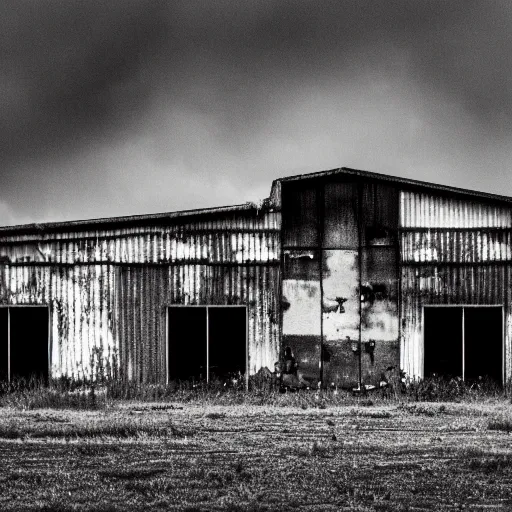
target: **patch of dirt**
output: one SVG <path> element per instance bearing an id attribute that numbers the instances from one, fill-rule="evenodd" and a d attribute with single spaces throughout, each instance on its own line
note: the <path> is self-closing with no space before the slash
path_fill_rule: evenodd
<path id="1" fill-rule="evenodd" d="M 129 406 L 110 413 L 94 411 L 56 413 L 48 411 L 20 415 L 16 410 L 3 409 L 0 418 L 0 431 L 5 434 L 0 442 L 0 510 L 113 511 L 170 510 L 183 511 L 314 511 L 343 510 L 378 511 L 487 509 L 508 510 L 512 508 L 512 489 L 509 483 L 512 476 L 512 438 L 505 428 L 492 431 L 493 421 L 505 425 L 507 407 L 486 405 L 484 415 L 477 404 L 446 408 L 430 403 L 398 408 L 396 404 L 377 408 L 333 407 L 326 409 L 243 406 L 216 406 L 188 405 L 184 408 L 147 405 L 138 407 L 142 414 L 133 415 Z M 85 435 L 62 436 L 63 430 Z"/>

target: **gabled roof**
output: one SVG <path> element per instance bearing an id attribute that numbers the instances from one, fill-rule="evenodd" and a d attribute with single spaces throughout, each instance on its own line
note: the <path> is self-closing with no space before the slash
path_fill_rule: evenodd
<path id="1" fill-rule="evenodd" d="M 335 176 L 353 176 L 374 181 L 395 183 L 404 185 L 403 189 L 411 189 L 421 191 L 428 193 L 442 192 L 455 195 L 488 200 L 505 203 L 512 203 L 512 197 L 471 190 L 427 182 L 366 171 L 344 167 L 318 172 L 280 178 L 274 181 L 273 188 L 279 183 L 284 183 L 302 180 L 309 180 L 320 179 Z"/>
<path id="2" fill-rule="evenodd" d="M 103 228 L 107 226 L 127 226 L 145 223 L 162 223 L 173 219 L 213 215 L 227 213 L 245 212 L 271 208 L 280 206 L 279 195 L 281 184 L 302 180 L 315 180 L 338 176 L 351 176 L 381 182 L 396 183 L 405 186 L 402 188 L 434 193 L 452 194 L 461 197 L 473 198 L 502 203 L 512 204 L 512 197 L 453 187 L 416 180 L 349 168 L 343 167 L 329 170 L 280 178 L 273 181 L 270 197 L 262 202 L 261 206 L 250 203 L 228 206 L 150 214 L 58 222 L 42 223 L 20 225 L 0 227 L 0 234 L 22 233 L 48 231 L 65 231 Z"/>

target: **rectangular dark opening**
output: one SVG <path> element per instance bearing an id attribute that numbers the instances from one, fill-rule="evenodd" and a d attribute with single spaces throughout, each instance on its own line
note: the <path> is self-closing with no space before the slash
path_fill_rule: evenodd
<path id="1" fill-rule="evenodd" d="M 446 377 L 461 377 L 467 382 L 471 382 L 483 380 L 491 380 L 500 385 L 503 381 L 503 319 L 501 307 L 485 307 L 462 306 L 458 307 L 424 307 L 424 376 L 428 377 L 434 374 Z"/>
<path id="2" fill-rule="evenodd" d="M 10 379 L 29 379 L 33 378 L 47 382 L 49 372 L 49 345 L 48 341 L 49 325 L 49 313 L 47 307 L 29 307 L 17 306 L 8 308 L 10 341 Z"/>
<path id="3" fill-rule="evenodd" d="M 485 308 L 465 308 L 464 313 L 465 367 L 465 380 L 476 381 L 482 378 L 489 379 L 497 383 L 502 383 L 502 345 L 503 323 L 501 307 L 487 307 Z"/>
<path id="4" fill-rule="evenodd" d="M 207 362 L 206 353 L 207 340 L 206 307 L 168 307 L 168 372 L 169 380 L 192 380 L 205 379 Z"/>
<path id="5" fill-rule="evenodd" d="M 232 374 L 246 372 L 247 342 L 247 331 L 246 306 L 225 307 L 221 306 L 170 306 L 168 310 L 168 380 L 211 380 L 217 378 L 225 379 Z"/>
<path id="6" fill-rule="evenodd" d="M 8 356 L 9 352 L 8 341 L 8 308 L 0 308 L 0 380 L 8 380 Z"/>
<path id="7" fill-rule="evenodd" d="M 434 375 L 449 377 L 462 377 L 463 348 L 462 337 L 462 308 L 450 307 L 424 307 L 424 377 L 430 377 Z"/>
<path id="8" fill-rule="evenodd" d="M 232 374 L 240 373 L 245 375 L 246 367 L 246 307 L 212 307 L 208 309 L 209 345 L 209 356 L 210 380 L 216 377 L 225 378 Z"/>

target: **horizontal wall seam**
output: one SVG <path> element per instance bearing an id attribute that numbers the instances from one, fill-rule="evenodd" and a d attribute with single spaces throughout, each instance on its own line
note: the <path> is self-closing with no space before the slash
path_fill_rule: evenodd
<path id="1" fill-rule="evenodd" d="M 421 262 L 415 261 L 407 261 L 401 260 L 400 263 L 401 266 L 412 267 L 480 267 L 499 266 L 508 265 L 512 264 L 512 260 L 495 260 L 474 262 L 454 261 L 425 261 Z"/>
<path id="2" fill-rule="evenodd" d="M 159 263 L 151 262 L 123 262 L 104 260 L 97 260 L 99 261 L 68 263 L 46 262 L 37 262 L 33 261 L 29 262 L 0 263 L 0 268 L 17 267 L 44 267 L 63 268 L 86 267 L 91 266 L 106 265 L 123 268 L 130 267 L 144 268 L 145 267 L 161 267 L 165 268 L 170 267 L 179 266 L 200 265 L 208 267 L 234 267 L 261 266 L 280 267 L 280 261 L 276 260 L 255 261 L 233 262 L 229 261 L 223 262 L 213 262 L 206 260 L 163 261 Z"/>
<path id="3" fill-rule="evenodd" d="M 21 240 L 14 238 L 0 240 L 0 246 L 19 245 L 24 245 L 32 243 L 47 243 L 93 241 L 98 242 L 110 240 L 115 240 L 132 239 L 135 237 L 176 235 L 181 236 L 185 235 L 214 234 L 280 234 L 280 228 L 258 229 L 231 228 L 197 229 L 183 229 L 173 226 L 168 230 L 164 231 L 149 231 L 115 235 L 81 236 L 62 237 L 28 238 Z"/>

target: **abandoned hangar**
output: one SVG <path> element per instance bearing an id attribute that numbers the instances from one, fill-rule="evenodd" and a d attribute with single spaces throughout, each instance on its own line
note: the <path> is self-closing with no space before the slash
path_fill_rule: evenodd
<path id="1" fill-rule="evenodd" d="M 230 372 L 255 373 L 262 367 L 273 369 L 286 346 L 291 347 L 302 374 L 314 384 L 344 386 L 377 383 L 383 370 L 390 366 L 400 367 L 412 378 L 422 378 L 434 373 L 472 379 L 485 375 L 499 382 L 511 378 L 512 322 L 510 298 L 512 198 L 345 168 L 274 180 L 269 197 L 260 203 L 169 213 L 79 221 L 0 227 L 0 371 L 4 379 L 31 375 L 88 377 L 95 356 L 127 378 L 142 382 L 161 383 L 177 379 L 212 379 Z"/>

